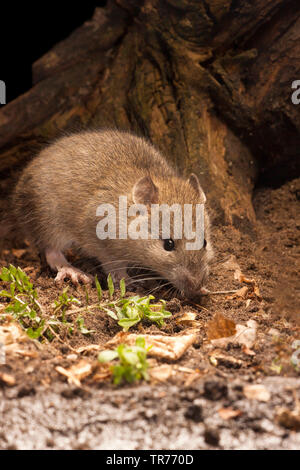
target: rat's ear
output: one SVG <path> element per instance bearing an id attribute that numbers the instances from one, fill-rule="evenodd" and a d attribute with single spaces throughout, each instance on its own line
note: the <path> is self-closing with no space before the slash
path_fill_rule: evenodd
<path id="1" fill-rule="evenodd" d="M 197 178 L 196 174 L 192 173 L 189 178 L 188 181 L 188 182 L 196 192 L 198 195 L 201 203 L 204 204 L 206 201 L 206 197 L 204 192 L 200 185 L 200 183 L 198 177 Z"/>
<path id="2" fill-rule="evenodd" d="M 140 204 L 149 205 L 158 203 L 158 189 L 153 182 L 150 176 L 147 176 L 140 179 L 135 185 L 133 189 L 133 200 L 135 204 Z"/>

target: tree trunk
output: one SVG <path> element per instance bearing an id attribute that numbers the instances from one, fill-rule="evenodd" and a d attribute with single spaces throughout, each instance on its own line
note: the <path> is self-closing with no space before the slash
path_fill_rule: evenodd
<path id="1" fill-rule="evenodd" d="M 64 130 L 109 126 L 132 130 L 150 138 L 183 173 L 196 172 L 207 194 L 215 222 L 232 224 L 244 230 L 250 230 L 256 220 L 251 201 L 253 186 L 262 173 L 274 183 L 293 176 L 299 171 L 300 117 L 299 108 L 291 102 L 292 82 L 300 78 L 300 6 L 298 0 L 150 0 L 114 0 L 104 9 L 97 9 L 92 20 L 86 23 L 34 64 L 33 69 L 34 86 L 31 90 L 0 110 L 0 170 L 5 177 L 9 169 L 23 166 L 45 141 L 57 136 Z"/>

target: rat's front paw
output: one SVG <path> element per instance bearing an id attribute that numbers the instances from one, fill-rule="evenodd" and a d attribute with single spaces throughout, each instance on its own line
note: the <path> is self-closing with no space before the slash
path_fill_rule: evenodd
<path id="1" fill-rule="evenodd" d="M 88 275 L 78 269 L 73 267 L 74 266 L 66 266 L 59 268 L 57 275 L 55 279 L 55 283 L 59 286 L 60 286 L 64 283 L 65 279 L 70 279 L 74 285 L 79 285 L 79 283 L 88 284 L 92 283 L 92 278 Z"/>

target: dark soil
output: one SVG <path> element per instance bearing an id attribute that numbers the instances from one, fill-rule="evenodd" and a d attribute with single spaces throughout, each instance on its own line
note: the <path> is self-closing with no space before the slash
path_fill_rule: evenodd
<path id="1" fill-rule="evenodd" d="M 234 278 L 234 263 L 238 264 L 244 276 L 255 280 L 261 295 L 246 298 L 230 295 L 216 295 L 203 298 L 201 306 L 176 299 L 169 299 L 168 306 L 173 315 L 162 328 L 145 324 L 133 328 L 132 332 L 147 333 L 179 334 L 187 327 L 178 325 L 176 320 L 184 311 L 195 312 L 201 325 L 197 342 L 176 362 L 177 372 L 165 383 L 140 384 L 115 388 L 109 380 L 95 382 L 91 376 L 83 380 L 81 389 L 67 384 L 66 377 L 56 371 L 57 366 L 67 368 L 81 360 L 74 352 L 78 347 L 91 344 L 103 345 L 120 331 L 120 327 L 102 311 L 95 309 L 92 313 L 82 312 L 86 327 L 96 331 L 86 336 L 77 331 L 70 337 L 66 333 L 48 343 L 26 345 L 33 354 L 26 357 L 7 354 L 6 365 L 0 366 L 0 370 L 14 377 L 16 386 L 10 387 L 0 382 L 2 408 L 0 448 L 105 448 L 124 449 L 161 448 L 165 449 L 212 448 L 300 448 L 300 434 L 281 426 L 276 421 L 276 411 L 278 406 L 296 409 L 300 388 L 299 370 L 291 365 L 292 344 L 295 339 L 300 339 L 299 311 L 299 206 L 300 180 L 294 180 L 277 189 L 258 189 L 254 201 L 258 226 L 245 233 L 231 226 L 215 227 L 213 233 L 216 256 L 208 286 L 212 291 L 238 289 L 245 285 Z M 53 274 L 41 269 L 40 259 L 34 249 L 25 243 L 17 244 L 6 241 L 0 254 L 0 266 L 17 265 L 25 270 L 37 288 L 40 302 L 47 312 L 53 310 L 52 305 L 62 291 L 54 285 Z M 250 319 L 258 323 L 257 339 L 250 354 L 237 344 L 230 344 L 221 352 L 226 357 L 215 366 L 210 359 L 213 348 L 207 338 L 207 325 L 217 312 L 237 324 L 245 324 Z M 272 395 L 267 402 L 247 399 L 243 393 L 243 385 L 263 383 Z M 225 407 L 242 412 L 233 419 L 223 420 L 217 412 Z M 69 291 L 85 305 L 87 293 L 83 287 L 76 288 L 69 284 Z M 188 385 L 188 369 L 199 371 L 199 377 Z M 90 304 L 97 302 L 96 288 L 92 287 L 88 289 Z M 97 352 L 89 352 L 83 357 L 95 365 Z M 83 262 L 86 271 L 95 271 L 90 261 Z M 0 299 L 0 303 L 5 304 L 6 299 Z"/>

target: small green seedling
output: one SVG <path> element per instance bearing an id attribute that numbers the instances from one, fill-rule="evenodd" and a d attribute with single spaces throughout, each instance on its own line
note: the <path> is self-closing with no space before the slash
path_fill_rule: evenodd
<path id="1" fill-rule="evenodd" d="M 112 301 L 102 306 L 103 308 L 110 317 L 117 321 L 120 326 L 126 331 L 131 327 L 135 325 L 144 319 L 155 323 L 160 327 L 164 324 L 164 320 L 172 316 L 172 314 L 165 309 L 166 302 L 162 300 L 157 304 L 150 304 L 154 297 L 150 295 L 150 296 L 141 297 L 137 295 L 128 298 L 124 298 L 126 294 L 126 288 L 125 281 L 123 278 L 120 283 L 120 288 L 121 298 L 115 301 Z M 111 276 L 109 274 L 108 283 L 110 299 L 112 299 L 115 290 Z"/>
<path id="2" fill-rule="evenodd" d="M 9 284 L 9 290 L 4 290 L 0 291 L 0 297 L 5 297 L 11 299 L 5 310 L 5 312 L 13 316 L 14 319 L 19 322 L 31 339 L 46 339 L 50 341 L 62 331 L 67 329 L 68 334 L 72 334 L 74 330 L 76 324 L 78 331 L 85 335 L 95 332 L 86 328 L 83 318 L 79 316 L 76 320 L 67 320 L 67 310 L 74 304 L 80 305 L 80 301 L 73 296 L 68 294 L 68 287 L 64 289 L 58 300 L 54 302 L 54 309 L 51 316 L 46 314 L 38 301 L 38 295 L 27 275 L 23 272 L 21 268 L 10 265 L 9 268 L 2 268 L 0 275 L 0 280 Z M 86 295 L 86 300 L 88 303 L 88 298 Z"/>
<path id="3" fill-rule="evenodd" d="M 95 283 L 97 291 L 99 303 L 101 303 L 102 298 L 103 294 L 102 293 L 102 289 L 97 276 L 96 274 L 95 279 Z"/>
<path id="4" fill-rule="evenodd" d="M 37 292 L 34 288 L 27 275 L 23 272 L 21 268 L 10 265 L 9 268 L 2 268 L 0 276 L 1 281 L 10 283 L 9 287 L 10 291 L 4 290 L 0 291 L 0 296 L 5 297 L 10 299 L 10 302 L 5 311 L 13 316 L 21 325 L 26 331 L 30 338 L 35 339 L 39 338 L 42 334 L 45 328 L 45 319 L 42 318 L 43 312 L 42 308 L 38 301 L 38 297 Z"/>
<path id="5" fill-rule="evenodd" d="M 55 307 L 54 314 L 58 314 L 61 310 L 63 316 L 63 318 L 67 310 L 72 304 L 76 304 L 80 305 L 80 301 L 78 299 L 71 295 L 69 297 L 68 293 L 69 287 L 66 287 L 63 291 L 58 300 L 54 302 Z"/>
<path id="6" fill-rule="evenodd" d="M 142 380 L 149 380 L 148 370 L 147 353 L 151 347 L 145 348 L 145 339 L 142 337 L 137 337 L 135 346 L 131 347 L 121 343 L 115 350 L 109 350 L 101 352 L 98 357 L 99 362 L 104 363 L 111 362 L 119 358 L 119 362 L 111 367 L 114 384 L 118 385 L 124 381 L 130 383 Z"/>
<path id="7" fill-rule="evenodd" d="M 83 317 L 79 316 L 76 321 L 78 329 L 83 335 L 89 335 L 96 332 L 94 331 L 96 330 L 88 330 L 85 325 Z"/>
<path id="8" fill-rule="evenodd" d="M 113 280 L 111 274 L 108 275 L 107 283 L 108 281 L 108 286 L 110 300 L 111 298 L 112 300 L 114 293 L 115 290 Z"/>

